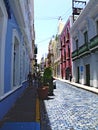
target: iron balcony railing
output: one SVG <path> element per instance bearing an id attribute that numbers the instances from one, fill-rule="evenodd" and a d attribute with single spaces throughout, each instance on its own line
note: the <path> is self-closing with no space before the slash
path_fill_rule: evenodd
<path id="1" fill-rule="evenodd" d="M 98 35 L 97 35 L 90 40 L 90 44 L 89 47 L 91 51 L 94 50 L 98 49 Z"/>
<path id="2" fill-rule="evenodd" d="M 79 47 L 78 53 L 79 55 L 83 55 L 88 52 L 89 49 L 88 44 L 89 43 L 87 43 L 83 44 L 83 45 Z"/>
<path id="3" fill-rule="evenodd" d="M 72 52 L 72 59 L 77 58 L 78 54 L 78 50 L 76 48 L 76 50 Z"/>
<path id="4" fill-rule="evenodd" d="M 76 50 L 72 52 L 72 58 L 73 60 L 78 58 L 79 57 L 86 55 L 89 53 L 89 43 L 87 43 L 83 44 L 83 45 L 78 48 L 80 49 L 76 49 Z"/>
<path id="5" fill-rule="evenodd" d="M 94 36 L 90 41 L 90 43 L 86 43 L 79 47 L 79 49 L 76 49 L 76 50 L 72 52 L 72 58 L 73 60 L 78 58 L 79 57 L 89 54 L 91 51 L 95 51 L 98 50 L 98 35 Z"/>

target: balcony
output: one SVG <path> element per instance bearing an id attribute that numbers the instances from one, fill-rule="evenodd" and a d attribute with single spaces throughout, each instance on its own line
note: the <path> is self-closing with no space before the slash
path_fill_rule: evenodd
<path id="1" fill-rule="evenodd" d="M 88 43 L 83 44 L 80 48 L 79 46 L 79 51 L 78 52 L 79 56 L 83 56 L 88 54 L 89 52 Z"/>
<path id="2" fill-rule="evenodd" d="M 60 64 L 64 63 L 63 62 L 63 56 L 61 56 L 60 60 Z"/>
<path id="3" fill-rule="evenodd" d="M 55 55 L 51 52 L 52 53 L 49 52 L 47 56 L 48 60 L 49 59 Z"/>
<path id="4" fill-rule="evenodd" d="M 63 63 L 66 62 L 66 59 L 63 59 Z"/>
<path id="5" fill-rule="evenodd" d="M 65 47 L 65 42 L 63 40 L 61 47 Z"/>
<path id="6" fill-rule="evenodd" d="M 62 49 L 62 47 L 58 49 L 61 51 Z"/>
<path id="7" fill-rule="evenodd" d="M 67 31 L 66 38 L 66 42 L 69 42 L 69 33 Z"/>
<path id="8" fill-rule="evenodd" d="M 98 50 L 98 35 L 97 35 L 91 39 L 90 42 L 90 46 L 89 46 L 91 51 L 93 51 Z"/>
<path id="9" fill-rule="evenodd" d="M 72 58 L 73 60 L 78 58 L 78 50 L 76 50 L 72 52 Z"/>
<path id="10" fill-rule="evenodd" d="M 57 57 L 54 61 L 55 64 L 59 62 L 60 60 L 61 62 L 61 58 L 59 57 Z"/>

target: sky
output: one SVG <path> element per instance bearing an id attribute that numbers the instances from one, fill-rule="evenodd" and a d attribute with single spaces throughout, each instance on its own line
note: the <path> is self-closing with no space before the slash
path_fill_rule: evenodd
<path id="1" fill-rule="evenodd" d="M 35 44 L 37 44 L 38 50 L 37 58 L 38 60 L 38 64 L 43 56 L 45 57 L 48 52 L 48 46 L 50 39 L 51 41 L 52 36 L 57 34 L 58 20 L 58 19 L 61 15 L 62 19 L 62 20 L 65 24 L 68 19 L 68 18 L 72 13 L 72 0 L 34 0 L 34 16 L 35 32 Z"/>

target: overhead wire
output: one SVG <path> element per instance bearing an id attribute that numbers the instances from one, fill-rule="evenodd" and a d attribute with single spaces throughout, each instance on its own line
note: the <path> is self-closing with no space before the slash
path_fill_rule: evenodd
<path id="1" fill-rule="evenodd" d="M 36 17 L 34 18 L 37 20 L 57 20 L 59 18 L 57 17 L 40 17 L 42 18 L 38 17 L 40 18 Z"/>
<path id="2" fill-rule="evenodd" d="M 66 11 L 67 12 L 62 15 L 57 17 L 58 16 L 54 17 L 46 17 L 39 19 L 42 20 L 52 20 L 56 19 L 57 20 L 58 18 L 58 21 L 60 16 L 63 20 L 64 19 L 67 17 L 66 13 L 71 13 L 72 9 L 71 11 L 71 8 L 70 8 Z M 40 45 L 38 44 L 42 43 L 43 43 L 43 42 L 48 40 L 52 38 L 52 37 L 53 36 L 49 37 L 37 42 L 36 44 Z"/>
<path id="3" fill-rule="evenodd" d="M 54 17 L 47 16 L 39 18 L 41 17 L 35 17 L 36 20 L 55 20 L 59 19 L 60 16 L 61 18 L 64 17 L 71 8 L 69 8 L 63 15 L 53 16 Z"/>
<path id="4" fill-rule="evenodd" d="M 41 43 L 50 39 L 52 38 L 50 37 L 47 38 L 37 42 L 37 44 Z"/>
<path id="5" fill-rule="evenodd" d="M 65 15 L 66 17 L 66 14 L 72 9 L 70 8 L 62 15 L 61 14 L 62 19 Z"/>

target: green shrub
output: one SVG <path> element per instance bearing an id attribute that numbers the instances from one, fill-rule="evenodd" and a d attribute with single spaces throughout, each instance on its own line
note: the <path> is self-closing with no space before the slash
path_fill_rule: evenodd
<path id="1" fill-rule="evenodd" d="M 49 93 L 53 93 L 53 81 L 52 72 L 52 68 L 50 67 L 46 67 L 48 68 L 45 68 L 43 76 L 43 83 L 44 85 L 48 85 L 49 87 Z"/>

